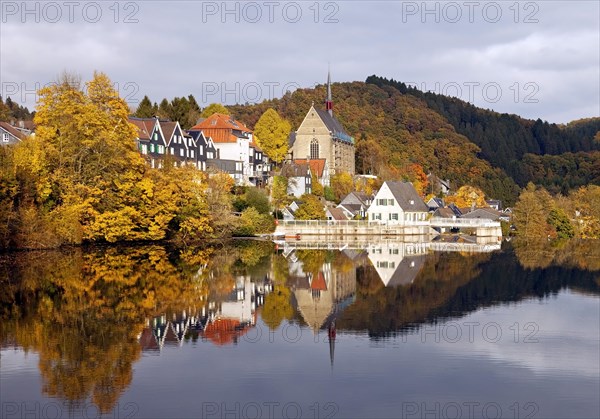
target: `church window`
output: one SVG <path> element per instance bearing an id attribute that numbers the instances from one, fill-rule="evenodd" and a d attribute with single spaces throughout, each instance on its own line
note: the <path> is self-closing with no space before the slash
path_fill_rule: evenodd
<path id="1" fill-rule="evenodd" d="M 317 140 L 315 139 L 314 138 L 311 142 L 310 147 L 310 158 L 313 159 L 318 159 L 319 157 L 319 145 Z"/>

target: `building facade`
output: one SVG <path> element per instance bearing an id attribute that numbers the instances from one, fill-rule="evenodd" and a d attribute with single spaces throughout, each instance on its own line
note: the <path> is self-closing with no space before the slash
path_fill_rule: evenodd
<path id="1" fill-rule="evenodd" d="M 290 151 L 292 159 L 325 159 L 329 174 L 333 175 L 344 171 L 354 176 L 355 172 L 355 152 L 354 139 L 346 133 L 343 127 L 333 114 L 333 104 L 331 90 L 330 76 L 328 74 L 328 96 L 325 104 L 326 110 L 317 109 L 313 104 L 297 130 L 290 135 Z"/>

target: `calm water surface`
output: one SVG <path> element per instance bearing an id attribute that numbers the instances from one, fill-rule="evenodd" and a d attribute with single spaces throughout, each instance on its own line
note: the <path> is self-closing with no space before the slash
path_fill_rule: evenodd
<path id="1" fill-rule="evenodd" d="M 304 242 L 276 246 L 266 242 L 239 242 L 200 249 L 174 250 L 161 247 L 95 248 L 56 252 L 31 252 L 0 256 L 0 397 L 2 418 L 45 417 L 120 417 L 152 418 L 171 417 L 240 418 L 298 417 L 449 418 L 489 417 L 524 418 L 600 417 L 600 245 L 596 242 L 573 243 L 562 247 L 504 244 L 501 250 L 488 246 L 444 246 L 421 243 L 340 244 L 325 250 Z"/>

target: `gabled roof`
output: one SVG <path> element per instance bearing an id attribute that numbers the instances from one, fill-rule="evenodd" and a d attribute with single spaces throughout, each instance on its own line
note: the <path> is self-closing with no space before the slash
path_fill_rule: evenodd
<path id="1" fill-rule="evenodd" d="M 435 207 L 434 206 L 439 208 L 444 207 L 444 203 L 443 199 L 436 197 L 432 197 L 427 203 L 428 206 L 433 207 Z"/>
<path id="2" fill-rule="evenodd" d="M 351 192 L 342 199 L 341 204 L 345 206 L 348 204 L 355 204 L 359 203 L 367 207 L 368 205 L 368 201 L 371 201 L 373 197 L 372 195 L 369 195 L 363 192 L 353 191 L 355 192 Z"/>
<path id="3" fill-rule="evenodd" d="M 385 182 L 388 186 L 394 197 L 400 206 L 405 211 L 417 211 L 428 212 L 429 209 L 422 199 L 418 194 L 411 182 L 389 181 Z"/>
<path id="4" fill-rule="evenodd" d="M 295 159 L 292 161 L 296 164 L 300 164 L 303 165 L 307 163 L 309 164 L 312 173 L 315 173 L 318 178 L 322 178 L 323 176 L 324 170 L 326 166 L 326 159 L 309 159 L 311 160 L 303 159 Z"/>
<path id="5" fill-rule="evenodd" d="M 502 216 L 504 216 L 504 214 L 495 210 L 491 208 L 478 208 L 474 210 L 463 215 L 462 218 L 477 219 L 487 219 L 495 221 L 499 219 Z"/>
<path id="6" fill-rule="evenodd" d="M 412 255 L 408 256 L 405 256 L 399 264 L 394 273 L 385 286 L 388 287 L 394 287 L 407 285 L 412 283 L 425 264 L 426 259 L 426 255 Z"/>
<path id="7" fill-rule="evenodd" d="M 310 284 L 310 288 L 314 290 L 325 291 L 327 290 L 327 285 L 323 272 L 319 271 L 317 276 L 312 278 L 312 280 Z"/>
<path id="8" fill-rule="evenodd" d="M 26 139 L 26 135 L 25 135 L 17 129 L 6 122 L 0 122 L 0 128 L 1 128 L 16 138 L 20 140 Z"/>
<path id="9" fill-rule="evenodd" d="M 340 134 L 339 139 L 348 142 L 353 143 L 352 137 L 349 136 L 344 129 L 341 124 L 334 116 L 330 115 L 328 111 L 318 109 L 313 107 L 329 131 L 335 134 Z"/>
<path id="10" fill-rule="evenodd" d="M 288 162 L 290 163 L 286 163 L 282 166 L 281 173 L 282 175 L 289 178 L 292 177 L 302 177 L 309 176 L 311 172 L 309 165 L 305 163 L 301 164 L 293 162 Z"/>
<path id="11" fill-rule="evenodd" d="M 347 220 L 347 218 L 344 214 L 344 212 L 341 208 L 329 207 L 331 208 L 327 208 L 327 212 L 329 212 L 329 213 L 334 220 Z"/>
<path id="12" fill-rule="evenodd" d="M 433 217 L 447 218 L 451 218 L 456 217 L 456 215 L 452 209 L 447 207 L 439 207 L 441 208 L 437 208 L 433 214 Z"/>
<path id="13" fill-rule="evenodd" d="M 159 119 L 158 123 L 159 121 L 160 128 L 164 136 L 164 140 L 167 145 L 168 145 L 178 124 L 177 122 L 167 121 L 160 121 Z"/>
<path id="14" fill-rule="evenodd" d="M 154 118 L 145 118 L 129 117 L 128 120 L 131 123 L 135 125 L 138 131 L 137 134 L 139 140 L 150 140 L 150 136 L 153 130 L 156 119 Z"/>
<path id="15" fill-rule="evenodd" d="M 367 206 L 360 204 L 351 204 L 345 203 L 347 204 L 339 204 L 338 207 L 340 209 L 344 209 L 350 213 L 354 216 L 360 213 L 361 209 L 367 208 L 365 207 Z"/>

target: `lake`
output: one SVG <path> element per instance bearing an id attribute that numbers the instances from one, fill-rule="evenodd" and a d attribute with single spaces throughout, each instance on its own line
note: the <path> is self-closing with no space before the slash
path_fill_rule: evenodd
<path id="1" fill-rule="evenodd" d="M 0 401 L 2 418 L 64 418 L 79 417 L 136 418 L 191 417 L 220 418 L 497 418 L 600 417 L 600 247 L 598 242 L 544 243 L 510 243 L 482 246 L 458 239 L 450 242 L 420 242 L 332 243 L 240 241 L 179 250 L 161 246 L 97 247 L 0 255 Z"/>

